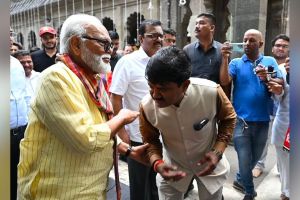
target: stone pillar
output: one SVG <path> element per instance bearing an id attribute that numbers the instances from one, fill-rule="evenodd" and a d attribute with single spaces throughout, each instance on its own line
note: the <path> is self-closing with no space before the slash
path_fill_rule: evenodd
<path id="1" fill-rule="evenodd" d="M 251 0 L 245 1 L 235 0 L 229 2 L 229 6 L 230 12 L 232 15 L 232 20 L 231 24 L 232 28 L 232 38 L 228 38 L 232 41 L 237 42 L 242 42 L 244 33 L 246 31 L 249 29 L 257 29 L 263 33 L 263 38 L 266 30 L 267 5 L 268 1 L 266 0 L 256 1 L 258 0 Z"/>
<path id="2" fill-rule="evenodd" d="M 186 4 L 182 6 L 179 6 L 179 1 L 177 0 L 176 1 L 172 0 L 162 0 L 161 3 L 162 9 L 161 18 L 162 16 L 163 27 L 165 28 L 169 27 L 175 30 L 177 34 L 176 35 L 177 40 L 176 45 L 180 48 L 184 48 L 182 47 L 186 44 L 187 36 L 187 29 L 192 12 L 189 5 L 190 5 L 190 0 L 186 0 Z"/>
<path id="3" fill-rule="evenodd" d="M 288 26 L 287 28 L 288 22 L 288 10 L 289 0 L 271 0 L 273 1 L 269 1 L 268 7 L 267 18 L 266 26 L 265 53 L 267 55 L 272 55 L 271 51 L 272 47 L 271 42 L 274 37 L 279 34 L 287 34 L 288 32 Z"/>
<path id="4" fill-rule="evenodd" d="M 152 11 L 152 19 L 155 19 L 160 20 L 160 16 L 162 13 L 160 11 L 160 0 L 152 0 L 152 8 L 153 6 Z"/>

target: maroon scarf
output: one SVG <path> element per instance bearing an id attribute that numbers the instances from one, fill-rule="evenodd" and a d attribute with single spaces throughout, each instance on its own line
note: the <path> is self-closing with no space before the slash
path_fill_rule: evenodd
<path id="1" fill-rule="evenodd" d="M 74 72 L 81 81 L 82 82 L 93 101 L 97 106 L 100 109 L 109 115 L 113 114 L 113 110 L 112 105 L 109 99 L 109 97 L 105 89 L 104 84 L 102 80 L 100 75 L 92 76 L 87 76 L 82 67 L 80 67 L 72 61 L 68 54 L 64 54 L 59 57 L 59 58 L 63 63 L 67 65 L 72 72 Z"/>

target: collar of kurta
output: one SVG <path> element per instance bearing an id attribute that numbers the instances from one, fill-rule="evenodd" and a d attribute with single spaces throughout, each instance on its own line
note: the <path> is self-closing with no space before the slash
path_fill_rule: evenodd
<path id="1" fill-rule="evenodd" d="M 77 64 L 73 62 L 68 54 L 62 54 L 61 56 L 60 54 L 58 59 L 64 63 L 81 81 L 85 87 L 85 88 L 95 104 L 96 104 L 98 108 L 108 114 L 109 118 L 113 113 L 113 110 L 112 105 L 109 99 L 109 97 L 105 89 L 105 87 L 102 79 L 100 75 L 98 74 L 94 76 L 88 76 L 83 67 L 78 66 Z"/>

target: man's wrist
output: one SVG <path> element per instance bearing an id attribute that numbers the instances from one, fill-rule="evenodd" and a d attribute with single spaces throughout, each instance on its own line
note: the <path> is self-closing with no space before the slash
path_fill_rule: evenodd
<path id="1" fill-rule="evenodd" d="M 132 151 L 132 147 L 129 145 L 125 153 L 125 157 L 128 157 Z"/>
<path id="2" fill-rule="evenodd" d="M 216 150 L 218 149 L 212 148 L 211 151 L 212 152 L 218 157 L 218 160 L 221 160 L 223 156 L 223 152 Z"/>
<path id="3" fill-rule="evenodd" d="M 159 160 L 155 160 L 153 163 L 153 169 L 155 172 L 159 172 L 157 170 L 159 164 L 163 164 L 165 162 L 161 159 L 157 159 Z"/>

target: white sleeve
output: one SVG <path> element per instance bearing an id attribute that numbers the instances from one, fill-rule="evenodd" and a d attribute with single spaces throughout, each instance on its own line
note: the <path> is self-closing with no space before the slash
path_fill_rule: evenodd
<path id="1" fill-rule="evenodd" d="M 128 60 L 126 59 L 129 59 L 125 56 L 118 61 L 115 67 L 113 72 L 111 85 L 109 91 L 112 93 L 123 96 L 126 92 L 129 84 L 130 82 L 130 67 L 131 67 Z"/>

